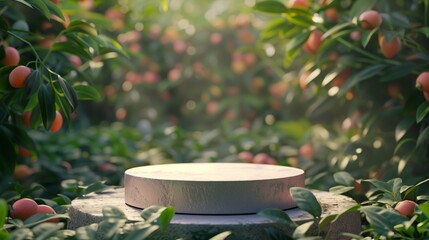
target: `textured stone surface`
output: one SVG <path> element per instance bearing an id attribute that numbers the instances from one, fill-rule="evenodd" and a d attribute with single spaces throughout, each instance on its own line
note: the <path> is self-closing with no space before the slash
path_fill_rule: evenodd
<path id="1" fill-rule="evenodd" d="M 273 165 L 238 163 L 183 163 L 181 164 L 173 164 L 155 165 L 133 168 L 126 171 L 124 180 L 125 190 L 125 203 L 135 207 L 144 208 L 154 205 L 173 205 L 177 213 L 196 214 L 246 214 L 255 213 L 268 207 L 284 209 L 296 207 L 290 196 L 289 189 L 296 186 L 304 187 L 304 170 L 295 168 Z"/>
<path id="2" fill-rule="evenodd" d="M 155 239 L 175 239 L 179 238 L 188 239 L 206 239 L 215 234 L 225 231 L 233 231 L 237 239 L 271 239 L 265 230 L 270 229 L 275 229 L 292 233 L 286 227 L 275 223 L 268 219 L 255 214 L 235 215 L 200 215 L 176 214 L 172 220 L 168 231 L 164 232 L 159 232 Z M 136 208 L 126 205 L 124 201 L 124 188 L 119 188 L 106 191 L 100 194 L 91 194 L 87 196 L 73 200 L 70 212 L 70 219 L 68 224 L 68 228 L 72 229 L 102 221 L 102 208 L 105 206 L 115 206 L 122 210 L 126 215 L 129 220 L 142 220 L 140 216 L 141 209 Z M 312 191 L 322 206 L 322 217 L 328 215 L 341 213 L 344 210 L 356 204 L 353 200 L 347 197 L 326 192 L 320 191 Z M 333 224 L 322 231 L 328 237 L 325 239 L 342 239 L 340 232 L 360 233 L 361 229 L 360 215 L 356 212 L 352 212 L 344 215 Z M 295 208 L 284 211 L 289 215 L 291 219 L 301 224 L 312 220 L 311 216 L 305 211 Z M 310 231 L 317 234 L 316 223 Z"/>

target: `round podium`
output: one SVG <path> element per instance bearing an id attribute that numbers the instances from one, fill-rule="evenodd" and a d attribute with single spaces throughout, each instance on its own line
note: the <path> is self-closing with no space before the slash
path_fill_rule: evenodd
<path id="1" fill-rule="evenodd" d="M 144 208 L 154 205 L 166 206 L 172 205 L 177 213 L 188 214 L 218 215 L 225 214 L 253 214 L 263 209 L 270 208 L 289 209 L 296 206 L 292 200 L 289 191 L 290 187 L 304 187 L 304 171 L 300 169 L 275 165 L 240 163 L 178 163 L 174 164 L 154 165 L 134 168 L 126 170 L 124 179 L 125 197 L 125 203 L 133 207 Z"/>

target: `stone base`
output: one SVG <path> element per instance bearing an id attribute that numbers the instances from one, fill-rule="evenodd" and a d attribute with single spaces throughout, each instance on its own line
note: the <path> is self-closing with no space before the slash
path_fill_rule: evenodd
<path id="1" fill-rule="evenodd" d="M 207 239 L 216 234 L 226 231 L 232 231 L 237 239 L 271 239 L 265 229 L 273 228 L 281 231 L 285 231 L 291 234 L 291 230 L 281 225 L 272 222 L 271 220 L 255 214 L 237 215 L 199 215 L 175 214 L 170 224 L 168 231 L 164 232 L 159 232 L 156 239 Z M 115 206 L 124 212 L 129 220 L 136 221 L 141 221 L 140 213 L 141 209 L 136 208 L 126 205 L 124 201 L 124 188 L 119 188 L 110 190 L 97 194 L 93 194 L 73 200 L 70 209 L 70 219 L 68 223 L 68 228 L 73 229 L 103 221 L 102 210 L 103 206 Z M 328 215 L 341 213 L 344 210 L 356 204 L 351 198 L 327 192 L 313 190 L 313 193 L 320 203 L 322 208 L 322 217 Z M 345 239 L 340 234 L 345 232 L 358 234 L 361 230 L 360 214 L 356 212 L 352 212 L 344 215 L 327 229 L 321 230 L 327 235 L 327 239 Z M 314 218 L 305 211 L 296 208 L 285 211 L 291 219 L 299 224 L 310 221 Z M 310 232 L 317 233 L 317 227 L 315 223 Z"/>

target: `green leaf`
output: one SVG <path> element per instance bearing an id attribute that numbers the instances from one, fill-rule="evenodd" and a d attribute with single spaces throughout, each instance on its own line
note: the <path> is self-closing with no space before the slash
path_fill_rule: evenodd
<path id="1" fill-rule="evenodd" d="M 19 228 L 11 232 L 11 233 L 8 239 L 21 240 L 29 239 L 33 239 L 33 234 L 31 230 L 32 229 L 26 228 Z"/>
<path id="2" fill-rule="evenodd" d="M 402 195 L 404 200 L 411 200 L 415 201 L 416 199 L 417 193 L 420 186 L 429 182 L 429 178 L 428 178 L 424 180 L 407 188 L 403 191 L 402 190 Z"/>
<path id="3" fill-rule="evenodd" d="M 417 108 L 416 115 L 416 122 L 419 123 L 429 114 L 429 104 L 428 102 L 424 102 L 420 104 L 421 105 Z"/>
<path id="4" fill-rule="evenodd" d="M 98 91 L 93 87 L 88 85 L 76 85 L 72 87 L 75 89 L 77 96 L 79 100 L 94 100 L 99 101 L 103 98 L 102 97 Z"/>
<path id="5" fill-rule="evenodd" d="M 304 33 L 296 35 L 294 38 L 290 39 L 286 45 L 286 51 L 292 51 L 298 49 L 296 48 L 301 48 L 302 44 L 306 41 L 310 34 L 310 32 L 304 32 Z"/>
<path id="6" fill-rule="evenodd" d="M 397 154 L 402 147 L 409 143 L 410 143 L 412 147 L 413 146 L 415 145 L 416 140 L 412 138 L 408 138 L 406 139 L 402 139 L 396 146 L 394 152 L 394 154 Z"/>
<path id="7" fill-rule="evenodd" d="M 125 214 L 118 208 L 113 206 L 104 206 L 102 209 L 103 217 L 106 218 L 112 218 L 123 219 L 127 219 Z"/>
<path id="8" fill-rule="evenodd" d="M 46 5 L 50 12 L 58 17 L 63 20 L 65 20 L 64 16 L 60 8 L 50 0 L 43 0 L 43 1 Z"/>
<path id="9" fill-rule="evenodd" d="M 54 44 L 52 48 L 52 51 L 57 52 L 65 52 L 87 59 L 91 59 L 92 57 L 92 55 L 85 49 L 77 45 L 70 42 L 58 42 Z"/>
<path id="10" fill-rule="evenodd" d="M 75 32 L 79 32 L 87 34 L 93 37 L 96 37 L 98 34 L 96 28 L 92 25 L 91 24 L 81 20 L 73 20 L 69 25 L 66 30 L 66 31 L 70 33 Z"/>
<path id="11" fill-rule="evenodd" d="M 51 17 L 50 12 L 48 8 L 45 3 L 41 0 L 24 0 L 29 4 L 33 7 L 33 8 L 38 10 L 43 15 L 48 19 Z"/>
<path id="12" fill-rule="evenodd" d="M 342 212 L 336 215 L 335 219 L 332 220 L 332 222 L 334 222 L 341 218 L 342 217 L 346 214 L 351 213 L 349 212 L 354 212 L 359 210 L 361 206 L 360 204 L 357 204 L 353 206 L 348 208 L 348 209 L 343 210 Z"/>
<path id="13" fill-rule="evenodd" d="M 104 219 L 101 223 L 100 221 L 97 231 L 102 234 L 103 239 L 112 239 L 115 235 L 116 234 L 120 232 L 122 227 L 125 225 L 126 221 L 125 219 L 109 218 L 105 220 Z"/>
<path id="14" fill-rule="evenodd" d="M 223 240 L 225 239 L 232 234 L 232 231 L 227 231 L 220 233 L 210 238 L 209 240 Z"/>
<path id="15" fill-rule="evenodd" d="M 386 69 L 385 74 L 380 78 L 380 82 L 388 82 L 400 79 L 410 74 L 414 71 L 419 67 L 419 64 L 417 64 L 413 62 L 404 62 L 399 65 L 397 65 L 390 67 L 387 71 Z"/>
<path id="16" fill-rule="evenodd" d="M 429 27 L 422 27 L 415 30 L 415 31 L 419 32 L 425 35 L 426 38 L 429 38 Z"/>
<path id="17" fill-rule="evenodd" d="M 97 193 L 101 192 L 110 188 L 111 187 L 107 185 L 100 181 L 97 181 L 87 186 L 84 190 L 82 194 L 83 195 L 87 195 L 91 193 Z"/>
<path id="18" fill-rule="evenodd" d="M 3 229 L 3 227 L 6 222 L 8 210 L 8 206 L 6 200 L 2 199 L 0 199 L 0 229 Z"/>
<path id="19" fill-rule="evenodd" d="M 33 70 L 27 78 L 25 82 L 25 92 L 27 99 L 30 99 L 39 89 L 42 84 L 42 79 L 40 71 L 36 70 Z"/>
<path id="20" fill-rule="evenodd" d="M 137 230 L 132 231 L 125 239 L 126 240 L 145 239 L 147 238 L 160 228 L 156 225 L 146 225 L 144 226 L 143 226 Z"/>
<path id="21" fill-rule="evenodd" d="M 427 216 L 425 217 L 429 219 L 429 202 L 425 202 L 423 203 L 418 205 L 418 208 Z"/>
<path id="22" fill-rule="evenodd" d="M 343 171 L 339 171 L 341 172 L 336 172 L 333 177 L 334 177 L 334 181 L 339 184 L 341 184 L 347 186 L 353 186 L 355 181 L 355 180 L 351 174 L 347 172 Z"/>
<path id="23" fill-rule="evenodd" d="M 146 223 L 151 223 L 157 221 L 160 216 L 162 213 L 166 208 L 167 207 L 159 206 L 151 206 L 144 209 L 143 210 L 140 215 L 144 219 Z"/>
<path id="24" fill-rule="evenodd" d="M 367 179 L 362 181 L 367 182 L 368 182 L 372 184 L 376 189 L 386 193 L 392 193 L 392 185 L 388 183 L 379 180 L 373 179 Z"/>
<path id="25" fill-rule="evenodd" d="M 346 23 L 339 24 L 331 28 L 322 35 L 322 39 L 326 39 L 343 29 L 353 25 L 355 24 L 351 22 L 344 22 Z"/>
<path id="26" fill-rule="evenodd" d="M 168 227 L 175 213 L 174 208 L 171 206 L 167 206 L 162 212 L 158 219 L 161 230 L 167 230 Z"/>
<path id="27" fill-rule="evenodd" d="M 61 214 L 43 213 L 37 213 L 28 218 L 24 221 L 24 227 L 32 227 L 52 219 L 60 219 L 64 218 L 65 219 L 69 219 L 69 215 L 67 214 Z"/>
<path id="28" fill-rule="evenodd" d="M 311 226 L 315 223 L 312 221 L 310 221 L 300 225 L 294 230 L 292 238 L 293 237 L 295 239 L 304 238 L 306 233 L 310 230 Z"/>
<path id="29" fill-rule="evenodd" d="M 409 19 L 403 13 L 399 12 L 392 12 L 394 13 L 390 13 L 391 21 L 392 19 L 392 24 L 398 27 L 403 28 L 409 28 L 411 24 L 410 23 Z"/>
<path id="30" fill-rule="evenodd" d="M 269 208 L 270 209 L 265 209 L 258 212 L 257 215 L 259 215 L 267 218 L 279 224 L 286 226 L 287 228 L 294 229 L 297 227 L 296 223 L 292 221 L 292 220 L 284 211 L 279 209 Z"/>
<path id="31" fill-rule="evenodd" d="M 427 127 L 419 134 L 416 144 L 416 146 L 421 146 L 425 144 L 423 143 L 426 143 L 429 138 L 429 127 Z M 425 145 L 424 147 L 426 147 Z"/>
<path id="32" fill-rule="evenodd" d="M 341 88 L 339 93 L 340 95 L 344 95 L 346 93 L 353 87 L 359 83 L 376 75 L 380 73 L 386 66 L 387 65 L 381 64 L 377 64 L 379 65 L 374 65 L 366 68 L 350 77 Z"/>
<path id="33" fill-rule="evenodd" d="M 323 228 L 324 230 L 327 226 L 329 230 L 329 225 L 335 220 L 337 215 L 335 214 L 332 215 L 329 215 L 322 218 L 319 222 L 319 229 L 323 230 Z"/>
<path id="34" fill-rule="evenodd" d="M 61 229 L 64 227 L 64 223 L 41 223 L 33 228 L 32 230 L 35 236 L 34 240 L 42 240 L 49 239 L 52 237 L 56 236 L 56 233 Z"/>
<path id="35" fill-rule="evenodd" d="M 52 123 L 55 118 L 56 114 L 55 101 L 55 96 L 53 91 L 51 85 L 42 85 L 39 90 L 38 97 L 39 104 L 41 117 L 42 117 L 42 121 L 45 128 L 46 129 L 50 129 Z"/>
<path id="36" fill-rule="evenodd" d="M 60 76 L 58 76 L 58 81 L 65 96 L 69 104 L 73 111 L 76 110 L 78 103 L 78 98 L 76 93 L 72 86 L 68 83 L 69 82 Z"/>
<path id="37" fill-rule="evenodd" d="M 354 1 L 352 8 L 349 13 L 351 18 L 358 17 L 363 12 L 367 10 L 369 10 L 373 8 L 377 2 L 378 1 L 370 0 L 356 0 L 358 1 Z"/>
<path id="38" fill-rule="evenodd" d="M 79 239 L 98 239 L 97 232 L 98 224 L 91 224 L 91 225 L 78 228 L 76 231 L 76 238 Z"/>
<path id="39" fill-rule="evenodd" d="M 330 188 L 329 191 L 330 192 L 337 194 L 343 194 L 350 191 L 354 190 L 354 187 L 350 186 L 346 186 L 340 185 L 339 186 L 335 186 Z"/>
<path id="40" fill-rule="evenodd" d="M 409 219 L 401 215 L 393 209 L 387 209 L 383 207 L 371 206 L 361 206 L 360 211 L 364 213 L 366 218 L 370 225 L 374 228 L 377 233 L 385 235 L 390 231 L 394 231 L 394 226 L 403 223 Z"/>
<path id="41" fill-rule="evenodd" d="M 414 117 L 409 117 L 402 119 L 397 125 L 395 131 L 395 137 L 396 141 L 398 141 L 404 137 L 407 132 L 411 127 L 414 123 L 415 121 Z"/>
<path id="42" fill-rule="evenodd" d="M 299 14 L 289 14 L 285 16 L 287 17 L 287 19 L 292 23 L 298 26 L 306 28 L 309 27 L 311 27 L 314 23 L 312 20 L 311 16 L 307 15 L 308 14 L 303 15 Z"/>
<path id="43" fill-rule="evenodd" d="M 313 217 L 318 218 L 321 216 L 321 212 L 322 210 L 320 205 L 313 193 L 309 190 L 301 187 L 291 187 L 290 191 L 292 198 L 299 208 L 310 213 Z"/>
<path id="44" fill-rule="evenodd" d="M 253 8 L 255 10 L 270 13 L 285 13 L 289 11 L 285 6 L 283 3 L 276 1 L 266 1 L 262 2 L 257 2 Z"/>
<path id="45" fill-rule="evenodd" d="M 375 28 L 375 29 L 364 31 L 362 32 L 361 41 L 363 47 L 366 48 L 366 47 L 374 34 L 378 31 L 378 28 Z"/>
<path id="46" fill-rule="evenodd" d="M 113 39 L 102 35 L 99 36 L 99 37 L 95 39 L 99 44 L 102 47 L 103 53 L 114 52 L 122 54 L 124 56 L 128 56 L 128 55 L 124 50 L 120 44 L 120 43 Z"/>

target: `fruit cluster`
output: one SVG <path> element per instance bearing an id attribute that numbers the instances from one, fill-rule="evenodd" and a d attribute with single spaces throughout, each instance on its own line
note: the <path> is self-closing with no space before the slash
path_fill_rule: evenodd
<path id="1" fill-rule="evenodd" d="M 266 153 L 258 153 L 255 155 L 252 153 L 248 151 L 243 151 L 238 154 L 238 158 L 242 161 L 247 163 L 264 164 L 273 164 L 271 165 L 277 164 L 277 160 Z"/>
<path id="2" fill-rule="evenodd" d="M 27 198 L 22 198 L 13 203 L 12 208 L 9 215 L 11 218 L 15 218 L 23 220 L 23 221 L 27 219 L 36 214 L 43 213 L 47 213 L 56 214 L 56 211 L 51 207 L 47 205 L 43 204 L 37 204 L 34 200 Z M 46 222 L 51 222 L 55 223 L 59 221 L 58 217 L 53 219 L 46 220 L 48 221 Z"/>

